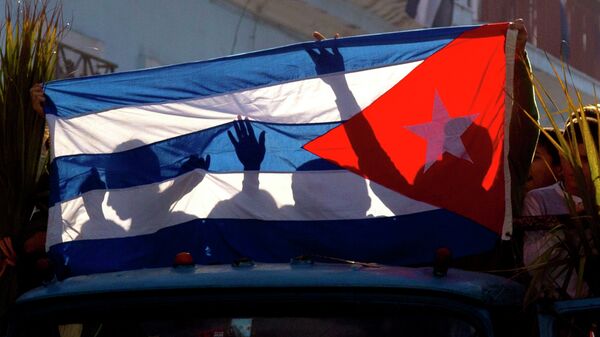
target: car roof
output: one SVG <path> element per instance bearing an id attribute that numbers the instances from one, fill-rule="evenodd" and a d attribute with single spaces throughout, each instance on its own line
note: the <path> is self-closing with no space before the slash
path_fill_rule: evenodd
<path id="1" fill-rule="evenodd" d="M 520 305 L 524 291 L 523 286 L 511 280 L 490 274 L 452 269 L 443 277 L 434 277 L 432 267 L 415 268 L 390 266 L 367 266 L 355 264 L 332 264 L 318 263 L 302 265 L 258 263 L 243 267 L 237 267 L 229 265 L 201 265 L 182 267 L 143 269 L 72 277 L 61 281 L 56 281 L 42 287 L 34 289 L 22 295 L 17 302 L 22 304 L 42 300 L 76 296 L 95 295 L 106 293 L 196 289 L 224 289 L 257 288 L 267 289 L 280 288 L 349 288 L 366 289 L 371 288 L 395 290 L 421 291 L 442 296 L 456 296 L 480 302 L 487 305 Z"/>
<path id="2" fill-rule="evenodd" d="M 574 299 L 570 300 L 558 301 L 553 304 L 555 311 L 560 314 L 567 314 L 578 313 L 586 311 L 596 310 L 600 310 L 600 297 L 592 297 L 594 298 Z"/>

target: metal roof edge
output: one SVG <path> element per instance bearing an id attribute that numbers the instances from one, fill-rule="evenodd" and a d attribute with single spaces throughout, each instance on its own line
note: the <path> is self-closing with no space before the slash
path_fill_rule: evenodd
<path id="1" fill-rule="evenodd" d="M 374 268 L 340 264 L 315 264 L 311 266 L 295 266 L 287 264 L 265 264 L 259 263 L 252 267 L 234 267 L 227 265 L 145 269 L 78 276 L 51 283 L 23 294 L 16 302 L 20 304 L 49 299 L 110 293 L 197 289 L 288 288 L 352 288 L 363 289 L 372 288 L 396 290 L 424 291 L 479 301 L 487 305 L 520 305 L 524 291 L 523 286 L 511 280 L 489 274 L 450 269 L 446 277 L 434 277 L 431 267 L 416 268 L 383 266 Z"/>

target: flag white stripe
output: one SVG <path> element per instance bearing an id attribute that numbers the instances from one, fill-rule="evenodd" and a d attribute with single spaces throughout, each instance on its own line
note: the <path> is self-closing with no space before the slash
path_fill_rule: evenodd
<path id="1" fill-rule="evenodd" d="M 328 75 L 324 77 L 292 82 L 206 98 L 161 104 L 156 104 L 141 106 L 131 106 L 69 118 L 59 118 L 54 115 L 48 115 L 48 121 L 54 141 L 53 153 L 54 157 L 82 154 L 92 154 L 113 153 L 116 147 L 131 140 L 139 140 L 138 144 L 149 144 L 228 123 L 235 119 L 238 114 L 257 121 L 288 124 L 334 122 L 347 119 L 365 108 L 403 78 L 423 61 L 418 61 L 404 64 L 366 70 L 352 73 Z M 351 104 L 341 109 L 336 105 L 340 103 L 327 83 L 343 81 L 345 78 L 358 106 Z M 340 110 L 345 114 L 341 117 Z M 121 147 L 123 151 L 129 149 Z"/>
<path id="2" fill-rule="evenodd" d="M 76 240 L 128 237 L 153 233 L 159 230 L 195 219 L 209 218 L 310 221 L 319 220 L 365 219 L 372 217 L 403 215 L 438 209 L 433 206 L 406 197 L 348 171 L 306 171 L 293 173 L 207 173 L 198 169 L 167 181 L 123 189 L 88 191 L 81 196 L 50 207 L 47 247 L 60 243 Z"/>

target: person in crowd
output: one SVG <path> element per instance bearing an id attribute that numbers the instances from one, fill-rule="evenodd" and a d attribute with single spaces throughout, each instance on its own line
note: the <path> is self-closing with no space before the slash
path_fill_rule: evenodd
<path id="1" fill-rule="evenodd" d="M 563 180 L 548 186 L 529 191 L 524 201 L 523 212 L 523 216 L 544 215 L 554 215 L 569 214 L 570 212 L 566 198 L 572 199 L 578 210 L 582 210 L 581 194 L 580 187 L 577 181 L 573 167 L 566 157 L 560 155 L 560 169 L 562 173 Z M 577 149 L 581 161 L 583 177 L 586 182 L 586 186 L 591 186 L 591 176 L 586 149 L 584 144 L 577 116 L 572 116 L 565 126 L 564 136 L 567 140 L 572 139 L 576 139 Z M 590 131 L 593 139 L 598 140 L 598 121 L 597 116 L 599 107 L 592 105 L 584 107 L 583 114 L 588 122 Z M 570 127 L 572 123 L 574 127 Z"/>
<path id="2" fill-rule="evenodd" d="M 523 216 L 567 215 L 583 211 L 583 201 L 580 196 L 593 186 L 586 148 L 583 140 L 580 125 L 581 119 L 585 118 L 588 124 L 591 135 L 597 144 L 598 140 L 598 106 L 591 105 L 584 107 L 580 118 L 577 114 L 572 115 L 565 127 L 564 136 L 572 145 L 572 151 L 577 151 L 581 164 L 581 179 L 577 179 L 577 172 L 566 156 L 560 156 L 560 164 L 562 172 L 563 180 L 551 185 L 529 191 L 525 198 L 523 208 Z M 540 262 L 540 257 L 561 239 L 560 233 L 549 233 L 550 228 L 525 230 L 523 241 L 523 263 L 525 267 L 531 268 Z M 572 273 L 565 292 L 569 297 L 584 296 L 589 290 L 584 284 L 578 294 L 577 289 L 577 278 L 575 273 Z M 565 282 L 567 275 L 563 272 L 557 271 L 550 276 L 556 281 L 557 289 Z"/>
<path id="3" fill-rule="evenodd" d="M 32 105 L 33 108 L 36 113 L 42 117 L 45 115 L 43 108 L 43 105 L 45 101 L 45 97 L 42 84 L 38 83 L 34 84 L 30 90 L 30 97 Z"/>
<path id="4" fill-rule="evenodd" d="M 562 178 L 562 172 L 560 158 L 558 150 L 551 140 L 551 139 L 558 143 L 558 139 L 553 128 L 544 128 L 549 137 L 544 134 L 540 135 L 538 142 L 530 168 L 527 182 L 525 186 L 525 191 L 528 192 L 534 189 L 545 187 L 556 183 Z"/>

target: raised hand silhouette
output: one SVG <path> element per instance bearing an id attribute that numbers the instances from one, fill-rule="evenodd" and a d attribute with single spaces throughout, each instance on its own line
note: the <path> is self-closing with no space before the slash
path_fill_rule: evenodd
<path id="1" fill-rule="evenodd" d="M 331 73 L 340 72 L 345 70 L 344 60 L 337 47 L 337 46 L 332 47 L 330 52 L 321 44 L 316 50 L 311 48 L 305 49 L 315 64 L 315 69 L 318 75 L 321 75 Z M 316 43 L 320 44 L 323 42 L 318 42 Z"/>
<path id="2" fill-rule="evenodd" d="M 235 149 L 238 158 L 243 165 L 245 171 L 255 171 L 260 169 L 260 166 L 264 158 L 266 149 L 265 146 L 265 131 L 261 132 L 257 141 L 252 125 L 248 119 L 242 119 L 239 115 L 237 120 L 233 123 L 236 132 L 237 140 L 230 131 L 227 131 L 229 137 Z"/>
<path id="3" fill-rule="evenodd" d="M 320 41 L 321 35 L 314 35 L 319 41 L 315 42 L 316 48 L 305 48 L 315 65 L 315 70 L 318 75 L 324 75 L 320 77 L 323 82 L 331 87 L 336 97 L 336 101 L 342 120 L 347 120 L 361 110 L 347 83 L 345 75 L 339 74 L 341 76 L 329 76 L 328 74 L 340 73 L 345 71 L 345 63 L 344 58 L 338 48 L 336 39 L 324 41 Z"/>
<path id="4" fill-rule="evenodd" d="M 195 154 L 193 154 L 183 163 L 180 169 L 179 174 L 180 174 L 191 171 L 195 169 L 197 169 L 208 170 L 210 166 L 210 159 L 211 161 L 210 155 L 207 155 L 206 158 L 199 157 Z"/>

